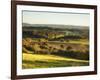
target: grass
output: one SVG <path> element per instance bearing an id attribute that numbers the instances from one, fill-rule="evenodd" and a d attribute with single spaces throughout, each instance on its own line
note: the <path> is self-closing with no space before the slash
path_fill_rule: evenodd
<path id="1" fill-rule="evenodd" d="M 79 40 L 70 40 L 69 43 L 80 44 L 84 44 L 88 45 L 89 43 L 89 41 L 85 39 L 81 39 Z"/>
<path id="2" fill-rule="evenodd" d="M 88 66 L 89 65 L 89 61 L 85 60 L 81 60 L 69 58 L 62 57 L 54 55 L 39 54 L 35 54 L 23 53 L 22 68 L 25 69 L 41 68 L 45 68 L 58 67 L 67 67 L 71 66 L 69 67 L 74 66 Z"/>

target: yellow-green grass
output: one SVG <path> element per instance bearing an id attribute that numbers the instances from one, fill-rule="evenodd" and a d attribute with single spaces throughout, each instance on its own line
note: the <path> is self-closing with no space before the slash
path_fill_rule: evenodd
<path id="1" fill-rule="evenodd" d="M 82 39 L 78 40 L 69 40 L 69 43 L 73 43 L 76 44 L 74 43 L 79 44 L 84 44 L 88 45 L 89 43 L 90 42 L 86 39 Z"/>
<path id="2" fill-rule="evenodd" d="M 85 60 L 81 60 L 69 58 L 62 57 L 53 55 L 39 54 L 35 54 L 23 53 L 22 68 L 25 69 L 41 68 L 45 68 L 56 67 L 64 67 L 79 66 L 88 66 L 89 65 L 89 61 Z"/>

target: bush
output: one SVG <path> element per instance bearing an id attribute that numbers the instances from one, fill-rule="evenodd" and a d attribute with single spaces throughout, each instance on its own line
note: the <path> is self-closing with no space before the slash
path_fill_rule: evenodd
<path id="1" fill-rule="evenodd" d="M 30 51 L 34 51 L 34 49 L 30 46 L 23 46 L 24 48 Z"/>
<path id="2" fill-rule="evenodd" d="M 73 47 L 69 46 L 65 49 L 69 51 L 73 49 L 71 48 Z"/>

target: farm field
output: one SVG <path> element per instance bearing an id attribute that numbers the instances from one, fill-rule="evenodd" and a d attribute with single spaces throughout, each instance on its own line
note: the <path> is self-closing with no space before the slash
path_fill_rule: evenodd
<path id="1" fill-rule="evenodd" d="M 23 69 L 27 69 L 28 67 L 28 69 L 37 68 L 45 68 L 60 67 L 64 67 L 79 66 L 88 66 L 89 65 L 89 61 L 87 60 L 82 60 L 70 58 L 65 57 L 67 58 L 63 57 L 54 55 L 38 54 L 33 54 L 27 53 L 23 53 L 23 63 L 22 67 Z"/>

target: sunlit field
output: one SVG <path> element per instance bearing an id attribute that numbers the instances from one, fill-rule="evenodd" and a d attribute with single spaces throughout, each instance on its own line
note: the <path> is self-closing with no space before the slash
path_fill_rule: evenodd
<path id="1" fill-rule="evenodd" d="M 81 39 L 79 40 L 70 40 L 69 43 L 81 44 L 87 44 L 88 46 L 89 42 L 89 41 L 85 39 Z"/>
<path id="2" fill-rule="evenodd" d="M 33 54 L 23 53 L 23 63 L 22 67 L 23 69 L 27 69 L 28 67 L 28 69 L 37 68 L 45 68 L 60 67 L 64 67 L 79 66 L 88 66 L 89 65 L 89 61 L 85 60 L 80 60 L 71 58 L 67 58 L 54 55 L 50 55 L 40 54 Z"/>

